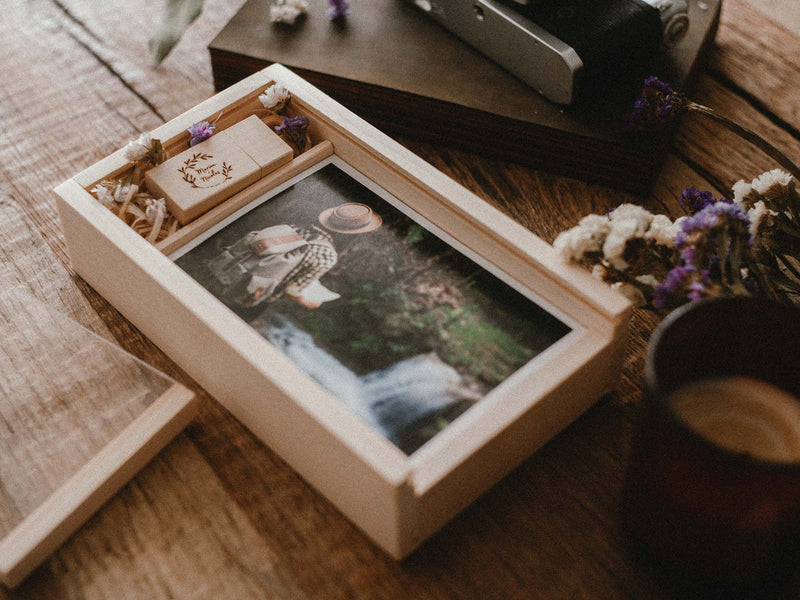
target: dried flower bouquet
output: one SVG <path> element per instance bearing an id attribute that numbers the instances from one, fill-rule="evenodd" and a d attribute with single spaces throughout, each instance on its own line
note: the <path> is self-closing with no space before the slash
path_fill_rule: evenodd
<path id="1" fill-rule="evenodd" d="M 688 214 L 673 221 L 664 215 L 655 215 L 636 205 L 624 204 L 603 215 L 590 215 L 556 238 L 554 245 L 566 258 L 592 266 L 594 274 L 628 297 L 637 305 L 665 309 L 705 298 L 738 295 L 762 295 L 784 303 L 800 303 L 800 197 L 797 186 L 800 170 L 789 158 L 758 135 L 717 114 L 711 109 L 690 101 L 656 78 L 649 78 L 632 114 L 632 125 L 651 128 L 691 111 L 713 119 L 754 144 L 779 163 L 782 168 L 766 172 L 751 182 L 739 181 L 732 187 L 733 199 L 715 198 L 713 193 L 692 187 L 683 191 L 680 202 Z"/>

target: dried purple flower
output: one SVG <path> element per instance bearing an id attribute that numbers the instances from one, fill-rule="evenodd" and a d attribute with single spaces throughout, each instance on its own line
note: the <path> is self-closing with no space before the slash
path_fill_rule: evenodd
<path id="1" fill-rule="evenodd" d="M 674 92 L 670 86 L 666 83 L 662 81 L 656 76 L 651 76 L 646 78 L 644 82 L 644 87 L 651 88 L 662 93 L 662 94 L 669 95 L 673 94 Z"/>
<path id="2" fill-rule="evenodd" d="M 201 121 L 194 124 L 187 130 L 191 137 L 190 146 L 194 146 L 199 143 L 211 137 L 215 129 L 215 124 L 210 123 L 207 121 Z"/>
<path id="3" fill-rule="evenodd" d="M 692 214 L 699 212 L 708 206 L 714 204 L 716 201 L 711 191 L 701 191 L 693 186 L 682 191 L 680 200 L 680 204 L 691 211 Z"/>
<path id="4" fill-rule="evenodd" d="M 701 191 L 693 186 L 682 191 L 680 201 L 681 205 L 688 208 L 694 214 L 695 214 L 714 204 L 719 203 L 726 205 L 731 205 L 735 203 L 730 199 L 725 197 L 715 198 L 712 192 L 708 191 Z"/>
<path id="5" fill-rule="evenodd" d="M 298 153 L 302 153 L 306 145 L 307 130 L 309 125 L 309 120 L 306 116 L 290 117 L 284 116 L 280 125 L 274 126 L 274 131 L 280 135 L 288 143 L 295 148 Z"/>
<path id="6" fill-rule="evenodd" d="M 707 206 L 697 213 L 682 222 L 680 231 L 675 239 L 676 248 L 680 249 L 686 246 L 697 246 L 698 238 L 706 237 L 708 241 L 713 243 L 717 235 L 721 233 L 732 236 L 739 237 L 748 245 L 753 242 L 749 232 L 749 219 L 746 213 L 739 206 L 729 202 L 716 202 Z"/>
<path id="7" fill-rule="evenodd" d="M 667 84 L 655 77 L 648 77 L 644 82 L 641 96 L 635 101 L 633 109 L 629 117 L 629 125 L 636 129 L 649 129 L 662 126 L 686 110 L 687 101 L 683 95 L 675 91 Z"/>
<path id="8" fill-rule="evenodd" d="M 679 302 L 685 295 L 684 291 L 690 276 L 694 274 L 697 270 L 692 266 L 677 266 L 670 270 L 661 284 L 655 287 L 653 294 L 653 305 L 657 308 L 666 308 L 672 305 L 681 303 Z"/>
<path id="9" fill-rule="evenodd" d="M 343 19 L 350 14 L 350 8 L 347 0 L 328 0 L 329 7 L 328 14 L 329 18 L 334 21 Z"/>
<path id="10" fill-rule="evenodd" d="M 648 77 L 644 82 L 641 96 L 635 100 L 632 110 L 628 117 L 628 126 L 633 129 L 654 129 L 662 126 L 683 113 L 692 112 L 710 119 L 721 125 L 755 146 L 772 158 L 789 174 L 800 181 L 800 168 L 785 154 L 761 136 L 730 119 L 703 105 L 695 103 L 681 93 L 675 91 L 667 84 L 655 77 Z"/>
<path id="11" fill-rule="evenodd" d="M 694 265 L 675 266 L 668 272 L 663 282 L 653 290 L 653 306 L 661 309 L 679 305 L 687 300 L 694 302 L 712 294 L 710 290 L 713 284 L 707 271 L 697 269 Z"/>

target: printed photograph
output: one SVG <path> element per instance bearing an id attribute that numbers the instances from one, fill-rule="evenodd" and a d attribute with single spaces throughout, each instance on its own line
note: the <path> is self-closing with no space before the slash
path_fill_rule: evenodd
<path id="1" fill-rule="evenodd" d="M 396 207 L 388 194 L 375 192 L 337 165 L 330 162 L 227 224 L 175 258 L 175 262 L 333 396 L 409 456 L 571 330 L 565 322 L 507 284 Z"/>

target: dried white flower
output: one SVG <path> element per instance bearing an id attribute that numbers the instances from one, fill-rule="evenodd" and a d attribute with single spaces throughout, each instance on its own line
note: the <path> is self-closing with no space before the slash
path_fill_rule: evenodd
<path id="1" fill-rule="evenodd" d="M 632 284 L 624 282 L 614 282 L 610 287 L 620 293 L 633 303 L 636 307 L 642 307 L 646 305 L 647 301 L 642 291 Z"/>
<path id="2" fill-rule="evenodd" d="M 261 94 L 257 97 L 264 107 L 264 108 L 271 109 L 289 100 L 290 93 L 286 88 L 276 83 L 269 87 Z"/>
<path id="3" fill-rule="evenodd" d="M 626 247 L 629 240 L 635 237 L 632 233 L 632 227 L 629 233 L 621 227 L 612 231 L 606 238 L 603 244 L 602 249 L 603 255 L 610 265 L 619 270 L 624 270 L 628 268 L 628 263 L 624 260 L 623 255 Z"/>
<path id="4" fill-rule="evenodd" d="M 605 266 L 600 263 L 596 263 L 592 269 L 592 276 L 599 279 L 603 280 L 607 274 L 607 270 Z"/>
<path id="5" fill-rule="evenodd" d="M 739 180 L 732 186 L 732 190 L 734 194 L 733 199 L 735 203 L 739 205 L 743 205 L 745 201 L 745 197 L 751 193 L 752 189 L 752 185 L 748 183 L 743 180 Z"/>
<path id="6" fill-rule="evenodd" d="M 579 226 L 587 230 L 595 236 L 605 236 L 611 228 L 611 224 L 609 219 L 607 216 L 591 214 L 582 218 L 579 222 Z"/>
<path id="7" fill-rule="evenodd" d="M 605 259 L 615 268 L 621 270 L 627 269 L 629 265 L 622 257 L 629 241 L 638 238 L 643 238 L 648 229 L 653 218 L 653 214 L 641 207 L 631 204 L 622 204 L 610 213 L 611 228 L 602 246 L 602 251 Z"/>
<path id="8" fill-rule="evenodd" d="M 608 217 L 597 215 L 587 215 L 574 227 L 559 234 L 553 244 L 554 248 L 562 254 L 567 259 L 579 260 L 587 253 L 600 251 L 604 240 L 611 226 Z"/>
<path id="9" fill-rule="evenodd" d="M 754 204 L 752 208 L 747 211 L 747 215 L 750 221 L 749 232 L 751 236 L 756 237 L 762 220 L 767 215 L 777 215 L 778 213 L 769 209 L 763 200 L 761 200 Z"/>
<path id="10" fill-rule="evenodd" d="M 107 208 L 112 209 L 115 205 L 115 199 L 107 187 L 101 184 L 94 187 L 91 191 L 95 196 L 100 203 Z"/>
<path id="11" fill-rule="evenodd" d="M 779 169 L 774 169 L 764 173 L 752 182 L 752 189 L 763 195 L 773 186 L 777 184 L 783 187 L 787 187 L 791 181 L 792 177 L 791 175 Z"/>
<path id="12" fill-rule="evenodd" d="M 651 240 L 657 244 L 669 247 L 674 247 L 674 239 L 681 228 L 681 222 L 687 218 L 682 216 L 673 223 L 666 215 L 659 214 L 654 216 L 644 237 Z"/>
<path id="13" fill-rule="evenodd" d="M 160 216 L 162 220 L 166 217 L 166 206 L 164 198 L 155 199 L 149 197 L 146 201 L 145 215 L 148 222 L 154 225 Z"/>
<path id="14" fill-rule="evenodd" d="M 634 223 L 638 233 L 636 237 L 641 237 L 649 227 L 654 215 L 647 210 L 637 205 L 631 204 L 622 204 L 609 213 L 609 219 L 612 221 L 612 230 L 616 223 L 626 221 L 626 229 L 631 227 Z"/>
<path id="15" fill-rule="evenodd" d="M 272 23 L 282 23 L 290 25 L 294 25 L 298 18 L 302 15 L 306 14 L 308 10 L 308 3 L 304 0 L 277 0 L 270 6 L 269 13 L 269 18 Z"/>
<path id="16" fill-rule="evenodd" d="M 132 141 L 127 144 L 124 150 L 124 155 L 127 160 L 134 162 L 141 160 L 146 157 L 153 147 L 153 140 L 150 133 L 144 132 L 137 139 Z"/>
<path id="17" fill-rule="evenodd" d="M 651 287 L 654 288 L 662 283 L 651 274 L 644 274 L 636 277 L 635 280 L 638 282 Z"/>

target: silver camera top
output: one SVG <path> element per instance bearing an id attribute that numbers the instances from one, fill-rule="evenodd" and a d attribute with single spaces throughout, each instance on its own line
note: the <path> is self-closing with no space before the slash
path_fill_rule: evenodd
<path id="1" fill-rule="evenodd" d="M 660 47 L 673 45 L 685 35 L 689 25 L 687 0 L 406 0 L 416 6 L 453 33 L 511 72 L 552 101 L 561 104 L 572 104 L 587 79 L 600 79 L 615 69 L 622 70 L 627 57 L 654 55 Z"/>

